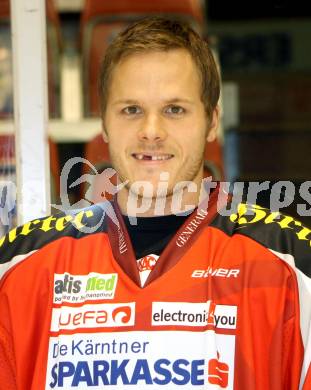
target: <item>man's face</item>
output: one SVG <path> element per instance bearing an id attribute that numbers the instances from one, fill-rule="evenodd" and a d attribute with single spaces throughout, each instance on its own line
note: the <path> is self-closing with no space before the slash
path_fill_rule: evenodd
<path id="1" fill-rule="evenodd" d="M 147 196 L 156 196 L 161 173 L 168 172 L 168 194 L 171 194 L 176 184 L 182 181 L 192 181 L 200 185 L 203 173 L 203 155 L 207 138 L 213 139 L 217 124 L 218 113 L 215 109 L 212 120 L 208 120 L 201 98 L 201 84 L 197 68 L 190 55 L 186 50 L 178 49 L 165 52 L 150 52 L 132 55 L 122 60 L 115 68 L 112 74 L 106 110 L 104 118 L 105 140 L 109 143 L 109 147 L 112 163 L 122 181 L 128 180 L 127 189 L 135 182 L 142 181 L 150 182 Z M 150 183 L 153 189 L 150 193 Z"/>

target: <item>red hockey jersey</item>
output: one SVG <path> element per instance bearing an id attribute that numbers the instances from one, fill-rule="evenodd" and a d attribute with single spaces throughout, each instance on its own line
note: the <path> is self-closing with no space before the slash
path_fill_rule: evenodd
<path id="1" fill-rule="evenodd" d="M 295 267 L 295 259 L 308 274 L 311 251 L 306 229 L 290 217 L 272 215 L 267 209 L 241 204 L 236 211 L 227 216 L 219 215 L 215 205 L 216 199 L 211 199 L 208 209 L 199 207 L 186 221 L 163 252 L 142 289 L 131 243 L 116 204 L 99 205 L 72 214 L 50 217 L 30 222 L 12 231 L 0 240 L 1 255 L 0 274 L 0 390 L 94 389 L 143 390 L 167 388 L 174 389 L 282 390 L 311 389 L 310 372 L 307 376 L 311 356 L 310 339 L 311 286 L 309 277 Z M 250 208 L 255 212 L 250 215 L 245 212 Z"/>

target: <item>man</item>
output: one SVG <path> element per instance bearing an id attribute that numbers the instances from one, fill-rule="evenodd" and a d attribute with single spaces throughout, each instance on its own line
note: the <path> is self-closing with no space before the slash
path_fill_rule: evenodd
<path id="1" fill-rule="evenodd" d="M 292 219 L 256 206 L 241 204 L 227 216 L 221 210 L 227 200 L 218 185 L 210 194 L 211 185 L 202 185 L 204 144 L 214 139 L 218 121 L 219 78 L 209 47 L 185 24 L 159 19 L 149 19 L 137 23 L 118 36 L 107 51 L 101 70 L 100 87 L 104 137 L 109 146 L 112 162 L 118 174 L 121 188 L 114 202 L 95 206 L 66 215 L 54 216 L 29 222 L 1 238 L 0 331 L 0 390 L 77 389 L 229 389 L 242 390 L 311 389 L 307 375 L 310 359 L 310 283 L 308 278 L 295 268 L 294 259 L 311 258 L 307 229 Z"/>

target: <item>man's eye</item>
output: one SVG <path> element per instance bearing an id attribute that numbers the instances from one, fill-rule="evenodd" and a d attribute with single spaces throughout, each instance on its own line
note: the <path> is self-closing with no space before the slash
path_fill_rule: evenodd
<path id="1" fill-rule="evenodd" d="M 139 114 L 142 112 L 141 108 L 137 106 L 130 106 L 126 107 L 121 111 L 128 115 L 132 115 Z"/>
<path id="2" fill-rule="evenodd" d="M 179 106 L 169 106 L 165 111 L 166 113 L 175 115 L 179 115 L 184 113 L 185 112 L 184 108 L 183 108 Z"/>

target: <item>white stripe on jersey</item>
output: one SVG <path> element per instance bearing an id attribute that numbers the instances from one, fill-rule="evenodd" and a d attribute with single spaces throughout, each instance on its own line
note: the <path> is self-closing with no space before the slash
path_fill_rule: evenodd
<path id="1" fill-rule="evenodd" d="M 302 389 L 304 381 L 311 363 L 311 304 L 310 306 L 311 298 L 311 279 L 308 277 L 298 269 L 297 269 L 295 265 L 295 261 L 293 256 L 289 254 L 285 254 L 269 249 L 271 252 L 291 266 L 291 267 L 295 272 L 297 279 L 299 295 L 300 319 L 300 326 L 303 343 L 305 349 L 303 366 L 302 367 L 300 384 L 299 389 Z"/>
<path id="2" fill-rule="evenodd" d="M 9 261 L 2 264 L 0 264 L 0 281 L 4 276 L 11 268 L 25 259 L 37 251 L 38 250 L 34 250 L 30 252 L 29 253 L 15 256 Z"/>

